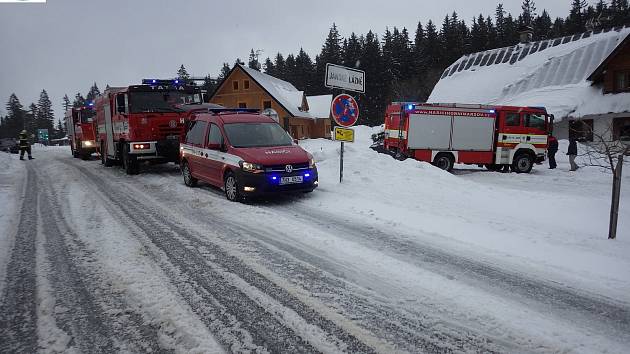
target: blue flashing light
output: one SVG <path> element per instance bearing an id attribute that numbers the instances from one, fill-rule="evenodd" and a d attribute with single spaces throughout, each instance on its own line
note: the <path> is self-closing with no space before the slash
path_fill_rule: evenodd
<path id="1" fill-rule="evenodd" d="M 152 83 L 156 83 L 156 80 L 154 79 L 153 78 Z"/>
<path id="2" fill-rule="evenodd" d="M 277 177 L 276 176 L 272 176 L 272 180 L 277 180 Z"/>
<path id="3" fill-rule="evenodd" d="M 493 109 L 492 109 L 488 111 L 490 112 L 488 113 L 492 113 L 493 114 L 497 112 Z"/>
<path id="4" fill-rule="evenodd" d="M 408 110 L 412 110 L 414 109 L 414 105 L 412 104 L 408 104 L 407 107 Z"/>
<path id="5" fill-rule="evenodd" d="M 94 104 L 95 103 L 91 102 L 87 105 L 91 107 L 92 106 L 94 106 Z"/>
<path id="6" fill-rule="evenodd" d="M 176 84 L 179 84 L 179 80 L 174 80 L 175 85 Z"/>
<path id="7" fill-rule="evenodd" d="M 306 173 L 305 175 L 304 173 L 304 177 L 308 178 L 309 176 L 310 178 L 310 173 Z"/>

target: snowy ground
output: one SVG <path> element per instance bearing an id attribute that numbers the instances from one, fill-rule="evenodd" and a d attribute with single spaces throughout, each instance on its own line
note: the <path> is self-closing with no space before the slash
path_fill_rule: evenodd
<path id="1" fill-rule="evenodd" d="M 592 167 L 570 172 L 562 143 L 556 171 L 538 165 L 530 175 L 494 173 L 462 165 L 452 175 L 416 161 L 397 161 L 369 150 L 371 129 L 357 126 L 357 143 L 346 145 L 344 183 L 338 184 L 338 143 L 325 140 L 300 141 L 318 160 L 321 187 L 312 194 L 246 204 L 228 203 L 220 191 L 212 187 L 186 188 L 175 165 L 147 167 L 140 176 L 127 177 L 121 170 L 71 158 L 68 148 L 35 149 L 36 161 L 18 161 L 16 155 L 0 154 L 0 338 L 0 352 L 108 351 L 245 352 L 253 350 L 275 352 L 597 352 L 626 353 L 630 343 L 630 177 L 623 179 L 618 240 L 606 240 L 611 176 Z"/>

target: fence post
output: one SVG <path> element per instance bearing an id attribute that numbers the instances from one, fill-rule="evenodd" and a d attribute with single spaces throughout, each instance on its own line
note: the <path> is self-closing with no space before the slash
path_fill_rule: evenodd
<path id="1" fill-rule="evenodd" d="M 617 165 L 614 171 L 613 178 L 612 202 L 611 209 L 609 231 L 608 239 L 616 239 L 617 226 L 618 222 L 618 216 L 620 199 L 621 185 L 621 180 L 623 163 L 624 155 L 619 155 Z"/>

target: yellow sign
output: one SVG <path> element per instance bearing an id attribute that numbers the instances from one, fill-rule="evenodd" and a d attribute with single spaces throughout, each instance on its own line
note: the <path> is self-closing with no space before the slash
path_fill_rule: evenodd
<path id="1" fill-rule="evenodd" d="M 354 142 L 354 130 L 349 128 L 337 127 L 336 126 L 334 130 L 335 134 L 335 139 L 336 141 L 349 142 Z"/>

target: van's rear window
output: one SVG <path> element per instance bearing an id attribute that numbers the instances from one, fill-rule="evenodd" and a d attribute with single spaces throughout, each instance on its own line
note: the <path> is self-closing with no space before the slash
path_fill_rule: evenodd
<path id="1" fill-rule="evenodd" d="M 228 139 L 232 146 L 237 148 L 252 147 L 260 147 L 287 146 L 292 145 L 292 140 L 288 133 L 281 128 L 277 123 L 230 123 L 223 126 Z"/>

